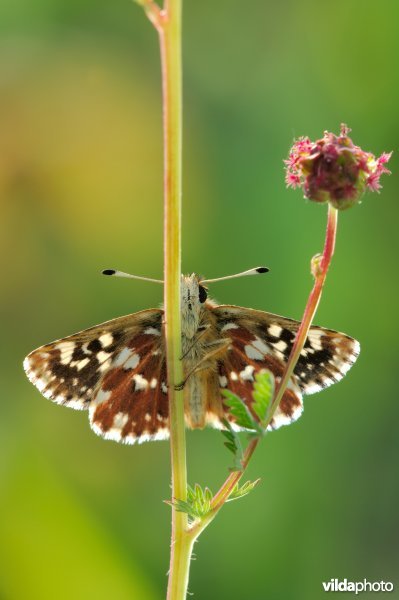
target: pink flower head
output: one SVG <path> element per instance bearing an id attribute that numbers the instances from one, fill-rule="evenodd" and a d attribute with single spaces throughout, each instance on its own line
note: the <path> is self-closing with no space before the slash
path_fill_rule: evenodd
<path id="1" fill-rule="evenodd" d="M 302 187 L 306 198 L 316 202 L 329 202 L 338 209 L 345 209 L 357 203 L 360 199 L 364 191 L 368 188 L 372 191 L 379 191 L 381 187 L 380 178 L 383 173 L 391 174 L 386 165 L 393 153 L 384 153 L 378 158 L 356 146 L 348 136 L 350 129 L 345 125 L 341 125 L 341 130 L 338 136 L 329 132 L 325 132 L 323 138 L 313 142 L 308 138 L 303 137 L 297 140 L 291 148 L 288 159 L 284 161 L 286 165 L 286 183 L 289 188 Z"/>

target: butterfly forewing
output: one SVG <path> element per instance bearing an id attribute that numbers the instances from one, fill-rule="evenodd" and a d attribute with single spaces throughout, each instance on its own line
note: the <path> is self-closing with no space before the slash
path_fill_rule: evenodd
<path id="1" fill-rule="evenodd" d="M 162 396 L 168 396 L 162 389 L 162 379 L 163 375 L 161 342 L 163 310 L 151 309 L 112 320 L 41 347 L 29 354 L 23 363 L 29 379 L 46 397 L 60 404 L 77 409 L 90 409 L 90 415 L 93 428 L 98 434 L 129 442 L 140 440 L 141 435 L 149 436 L 149 427 L 144 415 L 143 429 L 141 432 L 137 421 L 134 433 L 127 426 L 122 398 L 126 399 L 129 393 L 141 401 L 142 391 L 137 381 L 148 381 L 152 393 L 155 379 L 160 383 Z M 164 419 L 156 421 L 158 429 L 166 429 L 167 415 L 163 406 L 158 410 Z M 115 389 L 125 392 L 119 403 L 115 401 Z M 154 423 L 151 423 L 151 435 L 155 435 Z M 153 361 L 148 360 L 153 355 Z"/>

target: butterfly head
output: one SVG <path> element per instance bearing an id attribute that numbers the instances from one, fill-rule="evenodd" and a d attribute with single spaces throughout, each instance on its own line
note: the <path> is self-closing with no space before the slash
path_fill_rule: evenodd
<path id="1" fill-rule="evenodd" d="M 207 299 L 207 288 L 201 284 L 200 277 L 196 274 L 186 276 L 182 275 L 181 288 L 181 300 L 182 322 L 183 329 L 188 337 L 193 337 L 199 326 L 201 314 L 203 310 L 204 304 Z"/>

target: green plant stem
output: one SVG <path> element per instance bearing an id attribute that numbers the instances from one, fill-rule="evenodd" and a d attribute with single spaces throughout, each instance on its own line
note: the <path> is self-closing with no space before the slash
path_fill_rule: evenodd
<path id="1" fill-rule="evenodd" d="M 180 293 L 181 279 L 181 208 L 182 186 L 182 84 L 181 29 L 182 0 L 165 0 L 164 8 L 159 15 L 155 5 L 153 21 L 159 33 L 162 68 L 163 96 L 164 164 L 164 275 L 165 287 L 164 294 L 165 330 L 169 405 L 172 482 L 172 497 L 187 500 L 187 486 L 186 448 L 183 392 L 175 389 L 177 384 L 183 380 L 183 372 L 181 358 L 181 297 Z M 185 600 L 186 596 L 192 545 L 186 534 L 188 522 L 186 514 L 177 511 L 172 506 L 172 527 L 170 563 L 167 596 L 168 600 Z"/>
<path id="2" fill-rule="evenodd" d="M 273 400 L 265 425 L 266 427 L 270 423 L 279 404 L 298 360 L 306 340 L 309 329 L 320 301 L 322 291 L 331 260 L 334 253 L 337 227 L 338 211 L 329 204 L 328 211 L 326 234 L 323 254 L 312 258 L 312 273 L 314 277 L 314 285 L 307 302 L 303 317 L 282 377 L 276 388 Z M 251 440 L 245 450 L 241 469 L 230 474 L 213 498 L 211 504 L 211 511 L 207 517 L 200 522 L 195 522 L 190 529 L 195 540 L 214 517 L 228 499 L 234 487 L 240 480 L 246 469 L 259 441 L 259 437 Z"/>
<path id="3" fill-rule="evenodd" d="M 183 371 L 181 357 L 181 228 L 182 170 L 182 0 L 165 0 L 163 10 L 152 0 L 136 0 L 144 9 L 148 17 L 158 32 L 160 44 L 162 72 L 164 151 L 164 305 L 170 432 L 172 483 L 172 498 L 187 501 L 187 491 L 186 445 L 183 392 L 175 389 L 183 380 Z M 170 563 L 167 594 L 167 600 L 186 600 L 191 555 L 194 540 L 188 534 L 188 517 L 186 513 L 177 511 L 172 503 L 172 526 Z"/>

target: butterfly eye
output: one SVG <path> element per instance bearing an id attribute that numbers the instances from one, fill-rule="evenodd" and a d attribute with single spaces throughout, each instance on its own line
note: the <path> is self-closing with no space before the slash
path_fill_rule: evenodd
<path id="1" fill-rule="evenodd" d="M 200 303 L 204 303 L 207 299 L 207 289 L 200 285 L 199 288 L 199 299 Z"/>

